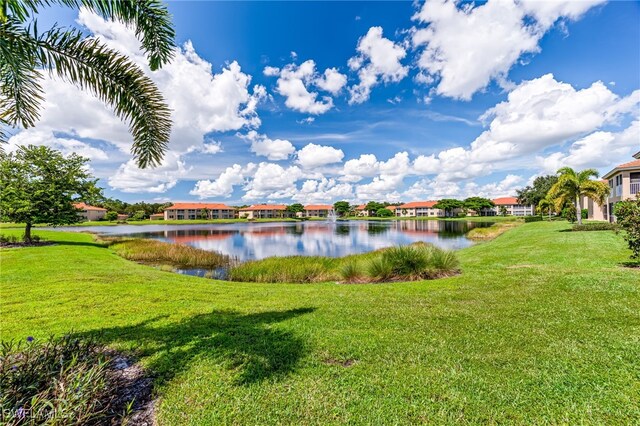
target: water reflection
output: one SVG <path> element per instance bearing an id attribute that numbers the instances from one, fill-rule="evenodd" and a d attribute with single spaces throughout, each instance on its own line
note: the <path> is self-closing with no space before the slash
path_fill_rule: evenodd
<path id="1" fill-rule="evenodd" d="M 65 230 L 85 230 L 99 233 L 155 239 L 186 244 L 202 249 L 221 252 L 241 261 L 266 258 L 271 256 L 314 255 L 337 257 L 366 252 L 389 246 L 409 244 L 420 241 L 431 243 L 449 249 L 465 248 L 473 243 L 465 237 L 466 232 L 474 227 L 490 226 L 490 223 L 433 220 L 423 221 L 402 220 L 403 221 L 354 221 L 322 222 L 203 224 L 197 225 L 122 225 L 104 227 L 65 228 Z"/>

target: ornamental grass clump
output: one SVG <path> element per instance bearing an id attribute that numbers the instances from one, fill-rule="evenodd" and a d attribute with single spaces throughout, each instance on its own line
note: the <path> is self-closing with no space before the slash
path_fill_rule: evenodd
<path id="1" fill-rule="evenodd" d="M 173 243 L 167 243 L 159 241 L 146 239 L 119 239 L 108 241 L 103 238 L 103 241 L 107 241 L 117 254 L 127 259 L 138 262 L 155 265 L 169 265 L 181 268 L 201 268 L 210 269 L 228 266 L 230 262 L 230 257 L 219 253 L 200 249 L 186 245 Z"/>
<path id="2" fill-rule="evenodd" d="M 61 338 L 39 342 L 30 337 L 24 342 L 3 342 L 0 348 L 0 403 L 2 424 L 10 425 L 27 424 L 107 424 L 120 418 L 122 413 L 116 412 L 117 400 L 114 385 L 109 378 L 108 361 L 104 354 L 94 342 L 65 336 Z"/>

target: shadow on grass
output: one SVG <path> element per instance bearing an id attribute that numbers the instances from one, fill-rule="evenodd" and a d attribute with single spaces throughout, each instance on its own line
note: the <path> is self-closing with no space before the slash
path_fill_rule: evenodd
<path id="1" fill-rule="evenodd" d="M 237 372 L 236 384 L 245 385 L 272 378 L 279 378 L 293 371 L 307 349 L 304 341 L 289 331 L 272 326 L 275 324 L 305 314 L 313 312 L 316 308 L 301 308 L 284 311 L 265 312 L 245 315 L 232 311 L 216 311 L 191 317 L 177 323 L 165 324 L 158 324 L 164 317 L 158 317 L 130 326 L 106 328 L 93 332 L 76 334 L 77 337 L 94 337 L 107 344 L 114 343 L 135 343 L 139 348 L 137 355 L 144 357 L 152 357 L 148 367 L 160 382 L 169 380 L 187 368 L 196 359 L 209 358 L 219 362 L 227 368 Z"/>
<path id="2" fill-rule="evenodd" d="M 52 244 L 60 245 L 81 246 L 86 246 L 102 248 L 106 248 L 109 246 L 107 245 L 102 243 L 94 242 L 90 242 L 68 241 L 62 241 L 51 239 L 53 240 L 44 240 L 51 243 Z"/>

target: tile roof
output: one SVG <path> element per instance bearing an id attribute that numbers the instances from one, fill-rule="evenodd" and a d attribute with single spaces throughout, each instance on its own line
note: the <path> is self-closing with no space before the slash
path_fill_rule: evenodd
<path id="1" fill-rule="evenodd" d="M 356 210 L 365 210 L 366 208 L 366 204 L 362 204 L 358 206 L 357 205 Z"/>
<path id="2" fill-rule="evenodd" d="M 516 197 L 502 197 L 491 200 L 497 205 L 515 205 L 519 204 L 519 203 Z"/>
<path id="3" fill-rule="evenodd" d="M 245 208 L 241 208 L 240 211 L 245 211 L 266 210 L 285 210 L 287 206 L 283 205 L 275 205 L 262 204 L 258 205 L 253 205 L 249 207 Z"/>
<path id="4" fill-rule="evenodd" d="M 102 208 L 89 205 L 86 204 L 82 202 L 78 203 L 74 203 L 73 205 L 78 209 L 86 210 L 87 211 L 107 211 L 107 209 Z"/>
<path id="5" fill-rule="evenodd" d="M 633 168 L 640 168 L 640 158 L 639 160 L 635 160 L 630 162 L 624 163 L 617 166 L 612 170 L 602 177 L 606 179 L 610 177 L 616 172 L 619 170 Z"/>
<path id="6" fill-rule="evenodd" d="M 411 202 L 407 203 L 397 207 L 402 209 L 411 208 L 433 208 L 434 205 L 437 204 L 437 201 L 419 201 L 415 202 Z"/>
<path id="7" fill-rule="evenodd" d="M 310 205 L 304 206 L 304 210 L 333 210 L 333 206 L 324 204 L 326 205 L 319 204 L 321 205 Z"/>
<path id="8" fill-rule="evenodd" d="M 192 209 L 199 210 L 203 209 L 220 210 L 235 210 L 234 208 L 221 203 L 175 203 L 164 210 L 188 209 Z"/>

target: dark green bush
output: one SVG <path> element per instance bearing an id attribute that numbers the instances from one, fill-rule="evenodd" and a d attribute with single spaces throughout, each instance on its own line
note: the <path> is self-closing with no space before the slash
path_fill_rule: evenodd
<path id="1" fill-rule="evenodd" d="M 588 219 L 588 209 L 582 209 L 581 212 L 581 218 L 584 219 Z"/>
<path id="2" fill-rule="evenodd" d="M 618 224 L 614 223 L 602 222 L 596 223 L 590 223 L 579 225 L 574 225 L 572 229 L 574 231 L 601 231 L 612 230 L 617 231 L 621 228 Z"/>
<path id="3" fill-rule="evenodd" d="M 524 218 L 524 222 L 526 223 L 533 222 L 541 221 L 543 220 L 542 216 L 525 216 Z"/>
<path id="4" fill-rule="evenodd" d="M 26 342 L 3 342 L 0 351 L 0 390 L 1 424 L 9 425 L 28 424 L 72 424 L 76 425 L 97 424 L 108 424 L 120 416 L 113 411 L 116 401 L 116 394 L 113 390 L 114 384 L 110 383 L 107 358 L 95 343 L 66 336 L 61 338 L 38 342 L 29 336 Z"/>

